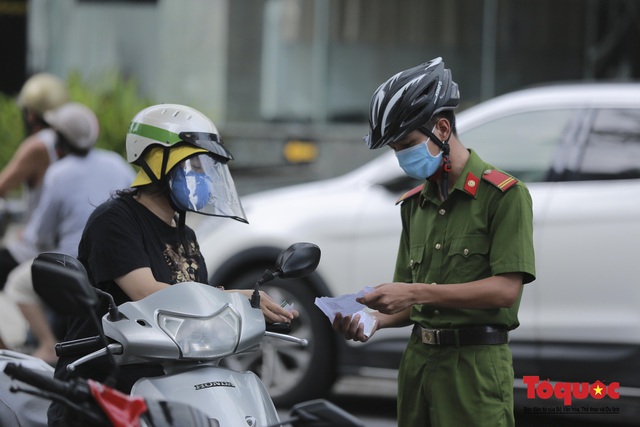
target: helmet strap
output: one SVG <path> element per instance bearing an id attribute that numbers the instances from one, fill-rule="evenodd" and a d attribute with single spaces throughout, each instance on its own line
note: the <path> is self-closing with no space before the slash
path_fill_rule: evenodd
<path id="1" fill-rule="evenodd" d="M 178 226 L 177 226 L 179 238 L 184 250 L 184 255 L 187 257 L 192 255 L 191 248 L 187 241 L 185 234 L 186 220 L 186 211 L 180 209 L 178 212 Z"/>
<path id="2" fill-rule="evenodd" d="M 152 182 L 159 182 L 163 181 L 167 174 L 166 170 L 169 158 L 169 148 L 165 147 L 163 151 L 162 165 L 160 171 L 160 177 L 156 177 L 155 173 L 151 169 L 147 162 L 143 160 L 138 164 L 144 171 Z"/>
<path id="3" fill-rule="evenodd" d="M 169 158 L 169 153 L 170 149 L 169 147 L 165 147 L 163 151 L 163 156 L 161 169 L 161 173 L 160 180 L 162 180 L 165 178 L 168 171 L 166 170 Z"/>
<path id="4" fill-rule="evenodd" d="M 448 197 L 448 177 L 449 173 L 452 169 L 450 158 L 450 149 L 449 140 L 451 136 L 451 132 L 445 141 L 441 141 L 437 136 L 426 127 L 422 126 L 417 130 L 429 137 L 443 152 L 443 160 L 441 169 L 439 174 L 433 177 L 440 180 L 440 193 L 445 201 Z"/>
<path id="5" fill-rule="evenodd" d="M 186 239 L 185 233 L 186 221 L 186 211 L 178 207 L 171 197 L 169 195 L 169 201 L 172 208 L 176 211 L 178 215 L 177 222 L 177 226 L 178 238 L 180 243 L 183 247 L 185 256 L 189 256 L 192 255 L 191 248 Z"/>
<path id="6" fill-rule="evenodd" d="M 185 256 L 191 255 L 191 249 L 187 243 L 184 232 L 186 221 L 186 211 L 178 207 L 173 201 L 170 195 L 166 195 L 169 197 L 169 202 L 172 208 L 178 213 L 177 226 L 178 236 L 179 240 L 182 245 L 185 252 Z M 163 182 L 165 180 L 167 173 L 166 169 L 169 158 L 169 147 L 164 147 L 162 164 L 160 174 L 162 175 L 158 178 L 145 161 L 141 162 L 139 165 L 145 172 L 151 180 L 155 183 Z"/>

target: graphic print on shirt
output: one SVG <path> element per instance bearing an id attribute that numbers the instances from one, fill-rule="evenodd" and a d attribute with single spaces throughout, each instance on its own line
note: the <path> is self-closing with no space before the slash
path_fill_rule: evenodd
<path id="1" fill-rule="evenodd" d="M 180 244 L 178 244 L 177 248 L 167 243 L 163 252 L 164 258 L 172 273 L 173 279 L 173 283 L 178 283 L 190 281 L 197 281 L 199 265 L 199 259 L 193 256 L 198 254 L 197 248 L 194 242 L 190 242 L 191 248 L 190 254 L 195 254 L 191 256 L 185 256 L 184 247 Z"/>

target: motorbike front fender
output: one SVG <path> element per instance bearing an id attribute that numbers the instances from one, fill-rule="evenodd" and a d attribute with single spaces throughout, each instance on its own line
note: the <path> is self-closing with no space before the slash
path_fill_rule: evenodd
<path id="1" fill-rule="evenodd" d="M 159 377 L 139 379 L 132 388 L 131 394 L 140 395 L 146 398 L 178 402 L 193 406 L 205 414 L 211 419 L 216 419 L 221 427 L 233 427 L 251 425 L 263 426 L 278 423 L 279 419 L 276 409 L 263 383 L 253 372 L 239 372 L 221 367 L 207 365 Z"/>

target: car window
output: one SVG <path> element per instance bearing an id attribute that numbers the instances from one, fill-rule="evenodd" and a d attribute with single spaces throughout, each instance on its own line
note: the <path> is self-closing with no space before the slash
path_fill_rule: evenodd
<path id="1" fill-rule="evenodd" d="M 547 179 L 555 154 L 562 142 L 563 136 L 578 110 L 561 110 L 531 111 L 498 118 L 467 130 L 460 134 L 460 139 L 466 147 L 474 149 L 483 160 L 500 168 L 526 182 L 539 182 Z"/>
<path id="2" fill-rule="evenodd" d="M 585 148 L 578 172 L 574 179 L 581 180 L 624 179 L 640 178 L 640 109 L 603 109 L 596 111 L 588 136 Z"/>

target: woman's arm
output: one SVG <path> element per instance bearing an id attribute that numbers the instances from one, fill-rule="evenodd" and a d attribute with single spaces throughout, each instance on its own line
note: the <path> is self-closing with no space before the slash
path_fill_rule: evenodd
<path id="1" fill-rule="evenodd" d="M 132 301 L 137 301 L 157 291 L 169 286 L 167 283 L 159 282 L 155 279 L 151 270 L 149 267 L 144 267 L 133 270 L 122 276 L 115 279 L 115 283 L 121 288 Z"/>
<path id="2" fill-rule="evenodd" d="M 156 281 L 150 268 L 146 267 L 136 269 L 114 280 L 116 284 L 123 290 L 132 301 L 137 301 L 157 291 L 169 286 L 169 284 Z M 290 312 L 283 308 L 264 292 L 260 290 L 261 300 L 260 307 L 267 322 L 273 323 L 278 322 L 289 322 L 298 316 L 298 312 L 294 310 Z M 250 298 L 253 291 L 249 290 L 229 290 L 226 292 L 238 292 Z"/>

